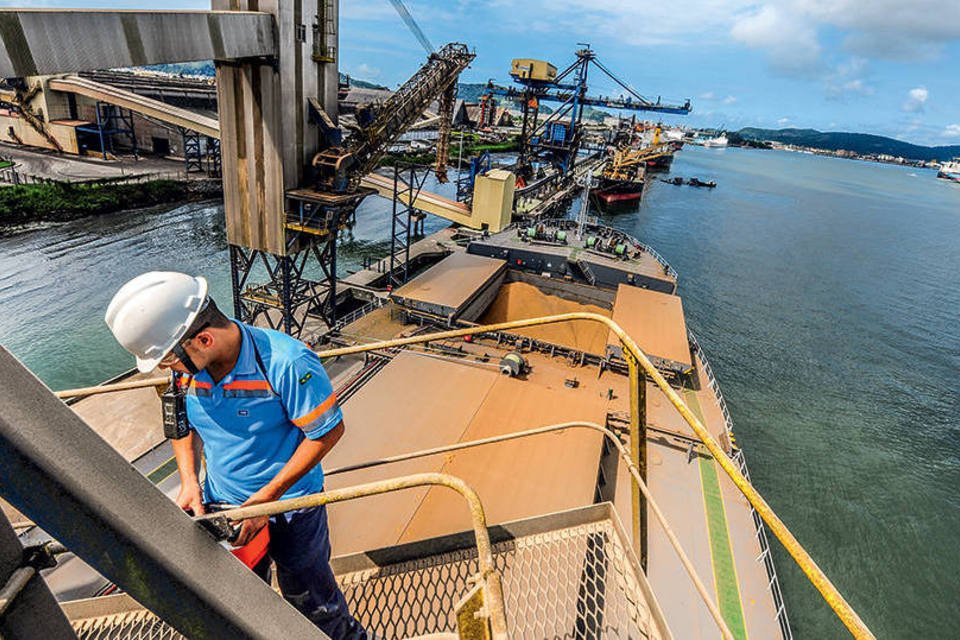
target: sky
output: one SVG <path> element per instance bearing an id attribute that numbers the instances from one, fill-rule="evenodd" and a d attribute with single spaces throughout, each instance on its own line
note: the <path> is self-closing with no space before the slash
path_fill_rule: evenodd
<path id="1" fill-rule="evenodd" d="M 603 63 L 644 96 L 677 102 L 690 98 L 694 112 L 688 116 L 663 116 L 664 121 L 707 127 L 815 128 L 820 130 L 874 133 L 926 145 L 960 144 L 960 0 L 674 0 L 669 2 L 594 0 L 404 0 L 408 8 L 434 47 L 450 41 L 465 42 L 478 56 L 461 81 L 509 83 L 510 59 L 517 57 L 543 58 L 562 68 L 572 62 L 581 43 L 589 43 Z M 393 88 L 409 77 L 425 59 L 425 52 L 387 0 L 341 0 L 340 71 Z M 156 4 L 138 0 L 49 0 L 31 3 L 0 0 L 0 6 L 139 8 L 158 8 Z M 592 94 L 615 95 L 620 92 L 613 82 L 595 73 L 590 84 Z M 204 0 L 169 0 L 162 9 L 208 8 Z"/>

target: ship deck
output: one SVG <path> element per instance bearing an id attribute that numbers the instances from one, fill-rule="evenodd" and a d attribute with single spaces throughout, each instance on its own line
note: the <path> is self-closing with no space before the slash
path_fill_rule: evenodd
<path id="1" fill-rule="evenodd" d="M 576 354 L 604 357 L 610 337 L 605 327 L 581 321 L 577 327 L 558 325 L 525 329 L 511 342 L 477 335 L 473 340 L 382 352 L 368 358 L 349 356 L 325 363 L 344 410 L 347 433 L 324 461 L 329 489 L 424 471 L 440 471 L 462 478 L 479 492 L 491 526 L 612 501 L 629 538 L 634 517 L 630 481 L 623 464 L 611 463 L 599 433 L 577 429 L 341 473 L 336 468 L 404 453 L 574 420 L 613 424 L 629 413 L 629 384 L 627 374 L 594 365 Z M 690 429 L 656 386 L 645 384 L 646 468 L 650 489 L 737 637 L 782 638 L 749 504 L 696 441 Z M 672 295 L 627 287 L 627 293 L 597 289 L 587 303 L 577 300 L 582 283 L 528 273 L 517 275 L 512 268 L 496 285 L 477 321 L 484 323 L 572 311 L 591 311 L 623 320 L 624 328 L 652 354 L 693 368 L 693 375 L 677 379 L 687 402 L 721 442 L 727 438 L 727 427 L 720 399 L 707 378 L 705 363 L 686 341 L 680 300 Z M 468 512 L 457 495 L 441 487 L 406 491 L 330 506 L 331 536 L 334 556 L 346 557 L 450 535 L 470 529 Z M 74 404 L 74 409 L 168 495 L 175 495 L 178 480 L 169 445 L 163 441 L 155 392 L 147 390 L 89 397 Z M 648 517 L 647 577 L 675 638 L 717 637 L 717 630 L 654 518 Z M 342 345 L 442 329 L 421 326 L 425 318 L 412 315 L 400 297 L 342 327 L 335 339 Z M 462 288 L 463 273 L 440 263 L 420 280 L 457 308 L 472 298 Z M 58 570 L 47 576 L 54 591 L 73 598 L 82 590 L 83 565 L 75 564 L 73 573 Z M 530 366 L 526 375 L 504 377 L 496 367 L 503 355 L 518 348 L 520 339 L 528 340 L 521 349 Z M 469 286 L 488 285 L 499 272 L 498 260 L 483 258 Z M 624 272 L 635 273 L 620 260 L 609 259 Z M 452 260 L 475 260 L 459 252 Z M 655 261 L 661 277 L 665 268 Z"/>

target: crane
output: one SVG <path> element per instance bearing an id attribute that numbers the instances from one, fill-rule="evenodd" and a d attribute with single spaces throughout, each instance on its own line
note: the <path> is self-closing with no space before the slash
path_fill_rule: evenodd
<path id="1" fill-rule="evenodd" d="M 381 105 L 367 107 L 363 111 L 353 135 L 346 144 L 341 144 L 339 133 L 332 130 L 332 123 L 324 123 L 319 109 L 313 110 L 322 127 L 334 135 L 328 135 L 329 147 L 316 154 L 313 160 L 319 190 L 339 194 L 355 191 L 362 177 L 374 169 L 388 147 L 410 128 L 434 100 L 439 100 L 439 120 L 436 159 L 434 170 L 439 182 L 446 182 L 450 132 L 459 74 L 468 66 L 475 56 L 464 44 L 450 43 L 436 51 L 401 0 L 389 0 L 403 21 L 428 54 L 428 60 L 414 75 Z"/>
<path id="2" fill-rule="evenodd" d="M 416 22 L 401 0 L 389 0 L 408 28 L 413 34 L 424 48 L 429 55 L 436 51 Z"/>
<path id="3" fill-rule="evenodd" d="M 428 57 L 427 62 L 405 83 L 382 104 L 365 109 L 352 136 L 344 143 L 331 146 L 316 154 L 312 163 L 315 171 L 318 191 L 338 194 L 355 192 L 361 178 L 374 169 L 388 147 L 418 119 L 434 99 L 440 99 L 441 126 L 446 112 L 451 114 L 459 75 L 475 57 L 465 44 L 449 43 Z M 447 127 L 446 141 L 442 134 L 438 144 L 436 173 L 445 177 L 450 117 L 446 117 Z"/>
<path id="4" fill-rule="evenodd" d="M 529 170 L 530 160 L 537 158 L 551 162 L 565 174 L 572 168 L 580 145 L 582 112 L 585 106 L 589 106 L 682 115 L 689 114 L 692 108 L 689 99 L 681 104 L 667 104 L 658 99 L 654 101 L 643 96 L 630 85 L 619 78 L 602 63 L 588 44 L 576 52 L 576 60 L 558 74 L 556 67 L 544 61 L 527 59 L 514 59 L 511 75 L 521 88 L 505 87 L 488 83 L 487 94 L 519 101 L 522 111 L 521 150 L 518 165 L 520 171 Z M 592 64 L 627 92 L 626 96 L 605 98 L 587 95 L 587 81 L 589 69 Z M 560 106 L 543 121 L 539 121 L 539 105 L 541 101 L 559 102 Z"/>

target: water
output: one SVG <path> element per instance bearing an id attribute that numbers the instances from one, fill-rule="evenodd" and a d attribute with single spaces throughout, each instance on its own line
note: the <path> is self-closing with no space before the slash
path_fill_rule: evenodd
<path id="1" fill-rule="evenodd" d="M 928 171 L 776 152 L 687 148 L 675 160 L 673 174 L 718 181 L 714 191 L 652 183 L 639 211 L 606 217 L 606 222 L 638 236 L 661 252 L 681 274 L 681 292 L 691 328 L 699 335 L 722 384 L 756 485 L 880 638 L 956 638 L 960 585 L 960 496 L 960 346 L 955 315 L 960 306 L 960 188 L 939 181 Z M 0 237 L 0 340 L 54 389 L 92 384 L 131 367 L 131 359 L 115 344 L 102 319 L 108 300 L 123 282 L 148 269 L 175 269 L 207 275 L 217 300 L 230 309 L 229 278 L 221 207 L 189 205 L 168 211 L 137 211 L 38 227 Z M 796 638 L 845 637 L 830 611 L 786 556 L 779 554 L 778 565 Z M 358 213 L 358 224 L 339 250 L 341 273 L 357 267 L 365 255 L 381 255 L 388 245 L 389 204 L 371 197 Z M 428 220 L 428 232 L 443 224 Z M 429 187 L 449 194 L 451 186 Z"/>
<path id="2" fill-rule="evenodd" d="M 130 357 L 114 340 L 102 318 L 114 293 L 130 278 L 148 270 L 176 270 L 207 277 L 212 294 L 224 310 L 233 309 L 223 206 L 190 204 L 171 209 L 125 211 L 64 223 L 39 225 L 0 236 L 0 341 L 53 390 L 91 385 L 130 369 L 134 365 Z M 383 199 L 371 196 L 358 209 L 356 227 L 342 234 L 338 252 L 339 275 L 358 269 L 366 256 L 381 257 L 389 252 L 391 203 Z M 423 188 L 452 197 L 456 193 L 454 184 L 437 185 L 431 176 Z M 431 216 L 424 224 L 428 234 L 448 224 Z M 262 273 L 252 276 L 252 281 L 264 281 L 267 277 Z"/>
<path id="3" fill-rule="evenodd" d="M 960 544 L 960 339 L 956 317 L 960 306 L 960 188 L 935 179 L 930 171 L 779 152 L 694 148 L 679 153 L 671 174 L 718 181 L 714 191 L 653 183 L 638 213 L 606 217 L 606 222 L 638 236 L 656 248 L 680 272 L 680 290 L 690 325 L 704 345 L 729 402 L 739 443 L 745 448 L 754 482 L 879 638 L 956 638 L 960 614 Z M 845 637 L 841 625 L 783 552 L 777 562 L 796 638 Z"/>

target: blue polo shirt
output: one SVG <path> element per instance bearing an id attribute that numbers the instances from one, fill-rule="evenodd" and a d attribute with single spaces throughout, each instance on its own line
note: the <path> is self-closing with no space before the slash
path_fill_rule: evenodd
<path id="1" fill-rule="evenodd" d="M 205 497 L 208 501 L 241 504 L 275 477 L 305 438 L 318 439 L 342 422 L 342 414 L 329 379 L 318 357 L 303 343 L 283 333 L 235 322 L 242 332 L 242 343 L 238 360 L 232 371 L 216 384 L 204 369 L 189 381 L 186 406 L 189 422 L 203 440 L 206 469 Z M 308 472 L 284 494 L 285 499 L 322 491 L 324 479 L 320 464 Z"/>

